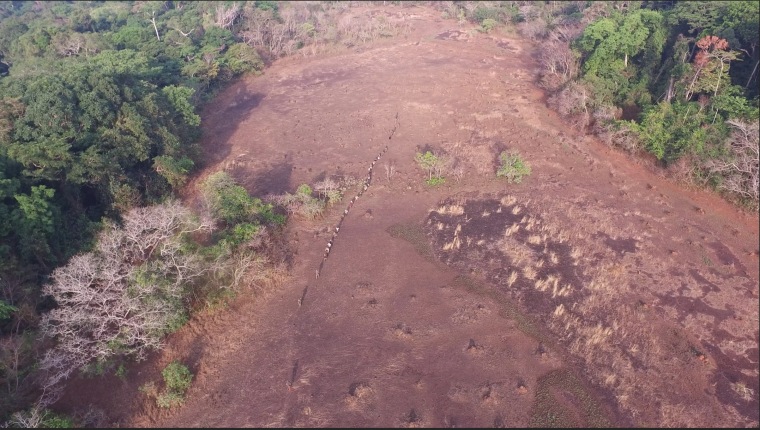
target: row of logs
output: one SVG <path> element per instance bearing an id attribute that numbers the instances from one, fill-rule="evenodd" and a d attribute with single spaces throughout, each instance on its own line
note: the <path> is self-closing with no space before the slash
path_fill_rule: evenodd
<path id="1" fill-rule="evenodd" d="M 388 144 L 384 148 L 373 161 L 368 169 L 368 173 L 366 178 L 363 182 L 362 187 L 358 194 L 350 201 L 347 207 L 344 211 L 338 223 L 335 228 L 331 239 L 327 243 L 322 261 L 316 271 L 316 277 L 319 278 L 320 274 L 329 255 L 335 240 L 339 232 L 341 226 L 345 218 L 348 214 L 353 205 L 359 198 L 369 187 L 371 183 L 374 166 L 385 153 L 388 149 Z"/>

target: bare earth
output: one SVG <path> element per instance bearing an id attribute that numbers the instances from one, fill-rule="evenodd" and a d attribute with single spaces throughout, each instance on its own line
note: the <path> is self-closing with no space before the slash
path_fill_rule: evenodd
<path id="1" fill-rule="evenodd" d="M 438 18 L 438 12 L 418 7 L 390 7 L 379 13 L 413 22 L 412 33 L 334 54 L 277 61 L 264 75 L 238 82 L 219 95 L 203 114 L 207 174 L 224 168 L 255 194 L 280 193 L 331 176 L 365 177 L 370 163 L 387 144 L 389 148 L 374 170 L 372 186 L 350 209 L 319 279 L 314 276 L 333 229 L 354 191 L 317 221 L 291 220 L 287 233 L 293 254 L 291 278 L 275 291 L 241 295 L 229 309 L 200 315 L 169 339 L 166 351 L 130 369 L 127 378 L 75 379 L 56 408 L 69 411 L 90 403 L 106 413 L 110 425 L 155 427 L 340 426 L 659 426 L 758 426 L 758 218 L 740 213 L 714 195 L 684 189 L 568 127 L 542 103 L 543 94 L 532 83 L 533 62 L 527 43 L 506 36 L 479 34 Z M 161 411 L 137 387 L 160 378 L 160 369 L 174 358 L 189 364 L 196 376 L 184 407 Z M 442 151 L 464 163 L 467 172 L 461 182 L 450 176 L 442 187 L 430 188 L 412 158 L 424 148 Z M 493 177 L 499 151 L 517 149 L 534 170 L 521 184 L 509 184 Z M 388 181 L 382 163 L 394 161 L 398 172 Z"/>

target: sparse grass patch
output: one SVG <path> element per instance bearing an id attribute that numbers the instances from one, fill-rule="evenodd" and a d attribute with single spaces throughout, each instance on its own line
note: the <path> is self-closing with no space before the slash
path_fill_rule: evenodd
<path id="1" fill-rule="evenodd" d="M 365 382 L 358 382 L 350 384 L 347 396 L 345 397 L 345 401 L 350 408 L 355 409 L 367 403 L 368 399 L 372 394 L 373 390 L 369 384 Z"/>
<path id="2" fill-rule="evenodd" d="M 485 18 L 481 23 L 481 31 L 488 33 L 499 25 L 498 21 L 495 20 L 491 18 Z"/>

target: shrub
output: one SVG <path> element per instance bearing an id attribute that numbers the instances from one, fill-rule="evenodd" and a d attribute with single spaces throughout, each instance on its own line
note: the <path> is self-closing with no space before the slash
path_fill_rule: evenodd
<path id="1" fill-rule="evenodd" d="M 173 361 L 162 370 L 162 375 L 165 385 L 165 391 L 159 395 L 156 399 L 158 406 L 164 408 L 169 408 L 182 405 L 184 403 L 186 391 L 188 390 L 192 382 L 193 376 L 192 372 L 188 368 L 188 367 L 177 361 Z"/>
<path id="2" fill-rule="evenodd" d="M 46 428 L 71 428 L 75 427 L 75 424 L 73 418 L 63 415 L 49 413 L 47 417 L 44 418 L 41 427 Z"/>
<path id="3" fill-rule="evenodd" d="M 495 20 L 490 18 L 486 18 L 488 19 L 484 19 L 481 23 L 481 27 L 483 31 L 487 33 L 489 32 L 498 26 L 498 21 Z"/>
<path id="4" fill-rule="evenodd" d="M 509 183 L 521 183 L 523 177 L 531 174 L 531 167 L 515 152 L 509 153 L 505 152 L 500 153 L 501 165 L 497 171 L 497 177 L 505 177 Z"/>
<path id="5" fill-rule="evenodd" d="M 192 383 L 193 374 L 188 367 L 177 361 L 173 361 L 162 370 L 162 376 L 168 390 L 185 393 Z"/>
<path id="6" fill-rule="evenodd" d="M 445 177 L 433 176 L 433 177 L 425 181 L 430 186 L 436 186 L 441 185 L 446 182 L 445 181 Z"/>
<path id="7" fill-rule="evenodd" d="M 0 300 L 0 320 L 9 319 L 12 314 L 18 310 L 17 308 L 9 304 L 2 300 Z"/>
<path id="8" fill-rule="evenodd" d="M 307 197 L 311 197 L 312 193 L 312 188 L 307 184 L 302 184 L 297 188 L 296 193 L 300 196 Z"/>
<path id="9" fill-rule="evenodd" d="M 218 172 L 209 176 L 202 184 L 202 193 L 214 217 L 223 221 L 229 225 L 233 225 L 242 222 L 250 222 L 257 216 L 261 216 L 266 220 L 271 217 L 271 207 L 262 203 L 260 199 L 250 196 L 246 189 L 236 183 L 232 177 L 225 172 Z"/>
<path id="10" fill-rule="evenodd" d="M 425 182 L 431 186 L 439 185 L 445 182 L 443 174 L 445 163 L 443 159 L 429 151 L 424 152 L 426 153 L 417 153 L 415 156 L 415 160 L 421 168 L 428 172 L 429 177 Z"/>
<path id="11" fill-rule="evenodd" d="M 299 214 L 309 219 L 312 219 L 323 213 L 325 206 L 325 202 L 311 195 L 313 190 L 308 184 L 301 184 L 297 189 L 295 194 L 286 193 L 282 195 L 271 197 L 271 201 L 283 207 L 288 213 L 295 214 Z M 319 192 L 324 193 L 324 191 Z"/>

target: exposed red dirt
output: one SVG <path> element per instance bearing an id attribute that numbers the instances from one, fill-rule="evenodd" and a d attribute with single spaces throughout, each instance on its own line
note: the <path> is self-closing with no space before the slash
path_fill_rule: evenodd
<path id="1" fill-rule="evenodd" d="M 291 220 L 286 233 L 293 251 L 292 277 L 278 290 L 257 295 L 243 293 L 229 309 L 198 316 L 168 340 L 167 350 L 130 369 L 126 379 L 73 380 L 57 408 L 70 411 L 88 403 L 108 414 L 107 424 L 150 427 L 339 426 L 464 426 L 589 425 L 757 426 L 758 420 L 758 218 L 738 211 L 713 194 L 684 189 L 591 138 L 578 135 L 540 102 L 542 94 L 531 82 L 533 63 L 527 43 L 504 35 L 485 35 L 438 18 L 438 12 L 418 7 L 388 7 L 392 17 L 414 20 L 411 34 L 343 52 L 277 61 L 264 75 L 239 81 L 220 94 L 202 113 L 207 174 L 224 168 L 255 194 L 280 193 L 331 175 L 364 178 L 370 163 L 386 144 L 390 148 L 375 168 L 373 183 L 347 215 L 319 279 L 314 277 L 326 244 L 352 193 L 318 221 Z M 160 378 L 159 370 L 174 358 L 189 364 L 196 377 L 183 407 L 161 412 L 137 387 Z M 442 187 L 431 188 L 414 162 L 415 152 L 434 148 L 460 160 L 466 173 L 460 182 L 450 176 Z M 499 151 L 518 150 L 534 171 L 521 185 L 508 184 L 493 177 Z M 397 173 L 388 180 L 382 165 L 394 161 Z"/>

